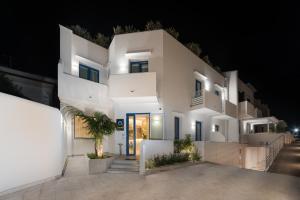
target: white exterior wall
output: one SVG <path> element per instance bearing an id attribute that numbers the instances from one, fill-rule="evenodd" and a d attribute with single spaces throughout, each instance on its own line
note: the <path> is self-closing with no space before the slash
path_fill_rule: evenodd
<path id="1" fill-rule="evenodd" d="M 207 106 L 217 111 L 222 112 L 222 99 L 214 94 L 215 84 L 223 86 L 226 78 L 217 72 L 170 35 L 164 31 L 163 49 L 164 51 L 164 57 L 163 92 L 165 120 L 165 134 L 167 139 L 174 139 L 174 116 L 178 116 L 180 119 L 180 138 L 184 138 L 184 134 L 190 134 L 195 138 L 195 129 L 194 125 L 196 120 L 202 122 L 202 138 L 205 140 L 213 140 L 225 142 L 225 132 L 228 132 L 227 122 L 219 119 L 220 123 L 221 134 L 215 134 L 211 135 L 212 123 L 212 115 L 204 112 L 203 113 L 197 112 L 191 112 L 191 101 L 195 88 L 195 80 L 197 76 L 195 75 L 194 70 L 206 76 L 207 78 L 204 82 L 205 94 L 209 94 L 207 101 Z M 230 87 L 234 89 L 235 97 L 233 93 L 231 98 L 233 103 L 237 103 L 237 84 Z M 212 98 L 220 98 L 219 103 L 213 104 Z M 234 135 L 238 135 L 238 130 L 234 129 Z M 234 82 L 234 78 L 232 78 L 232 82 Z M 238 123 L 236 119 L 234 123 Z"/>
<path id="2" fill-rule="evenodd" d="M 65 73 L 61 73 L 59 80 L 59 95 L 62 102 L 86 110 L 103 111 L 115 119 L 124 119 L 125 125 L 124 131 L 116 131 L 115 135 L 111 137 L 109 144 L 113 144 L 112 152 L 119 153 L 119 143 L 123 144 L 121 152 L 125 153 L 126 145 L 126 113 L 148 113 L 152 115 L 159 114 L 163 115 L 163 139 L 174 140 L 174 117 L 178 116 L 180 120 L 180 138 L 184 138 L 187 133 L 195 139 L 195 121 L 202 121 L 202 140 L 222 141 L 222 142 L 234 140 L 238 138 L 235 124 L 236 120 L 229 122 L 235 111 L 231 105 L 236 105 L 237 99 L 237 72 L 226 72 L 229 82 L 229 87 L 225 88 L 225 77 L 215 70 L 166 32 L 162 30 L 140 32 L 127 34 L 116 35 L 111 43 L 108 51 L 74 35 L 62 27 L 61 31 L 65 40 L 60 43 L 67 45 L 71 44 L 72 48 L 63 49 L 61 67 Z M 211 113 L 192 111 L 191 106 L 192 97 L 194 93 L 196 76 L 195 71 L 204 75 L 207 79 L 203 81 L 207 106 L 215 111 Z M 107 84 L 98 84 L 78 78 L 78 61 L 88 62 L 91 66 L 110 73 Z M 129 74 L 129 65 L 130 61 L 148 60 L 149 73 Z M 228 114 L 230 119 L 226 118 L 218 119 L 220 126 L 220 132 L 212 135 L 212 123 L 214 115 L 225 115 Z M 89 144 L 86 140 L 79 142 L 71 142 L 73 154 L 87 151 L 90 149 L 78 150 Z M 222 87 L 220 97 L 213 94 L 218 85 Z M 65 66 L 63 59 L 71 58 L 71 66 Z M 226 113 L 222 107 L 230 104 Z M 66 74 L 70 71 L 72 76 Z M 228 103 L 222 103 L 227 99 Z"/>
<path id="3" fill-rule="evenodd" d="M 61 175 L 66 156 L 66 148 L 65 142 L 66 140 L 62 128 L 62 119 L 59 110 L 51 107 L 6 94 L 0 92 L 0 108 L 1 112 L 0 117 L 0 134 L 1 138 L 0 143 L 1 160 L 0 181 L 0 194 L 7 190 L 19 189 L 32 184 L 36 184 L 55 177 Z"/>
<path id="4" fill-rule="evenodd" d="M 107 68 L 108 56 L 108 50 L 72 33 L 72 31 L 60 25 L 60 61 L 58 65 L 58 94 L 60 101 L 63 106 L 69 105 L 86 112 L 93 112 L 97 111 L 102 112 L 113 118 L 113 103 L 108 96 L 108 72 Z M 91 139 L 82 139 L 74 138 L 74 121 L 72 116 L 64 116 L 65 125 L 64 129 L 68 139 L 68 155 L 83 155 L 89 152 L 94 152 L 94 141 Z M 94 82 L 80 78 L 79 77 L 79 62 L 90 67 L 99 70 L 99 83 Z M 104 146 L 104 152 L 114 152 L 114 144 L 113 146 L 114 136 L 105 137 Z"/>

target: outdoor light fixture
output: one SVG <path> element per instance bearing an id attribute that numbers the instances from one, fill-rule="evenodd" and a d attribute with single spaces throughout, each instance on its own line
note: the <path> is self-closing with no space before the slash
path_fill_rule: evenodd
<path id="1" fill-rule="evenodd" d="M 294 130 L 294 133 L 298 133 L 299 131 L 299 129 L 298 128 L 294 128 L 293 132 Z"/>

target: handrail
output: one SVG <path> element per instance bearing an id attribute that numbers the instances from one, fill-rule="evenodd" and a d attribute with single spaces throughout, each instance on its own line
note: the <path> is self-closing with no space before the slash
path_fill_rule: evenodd
<path id="1" fill-rule="evenodd" d="M 272 141 L 270 144 L 266 144 L 265 148 L 266 147 L 267 148 L 265 152 L 265 171 L 267 171 L 271 165 L 282 148 L 284 144 L 284 135 L 282 135 Z"/>

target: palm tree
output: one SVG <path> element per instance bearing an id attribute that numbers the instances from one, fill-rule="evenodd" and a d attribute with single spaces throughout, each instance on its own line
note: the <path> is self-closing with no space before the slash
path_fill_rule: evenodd
<path id="1" fill-rule="evenodd" d="M 105 135 L 112 135 L 116 127 L 116 125 L 106 114 L 99 112 L 94 112 L 92 116 L 84 114 L 82 111 L 76 111 L 75 114 L 83 120 L 86 125 L 86 127 L 89 131 L 89 135 L 90 134 L 94 137 L 95 141 L 95 155 L 99 158 L 103 158 L 103 139 Z"/>

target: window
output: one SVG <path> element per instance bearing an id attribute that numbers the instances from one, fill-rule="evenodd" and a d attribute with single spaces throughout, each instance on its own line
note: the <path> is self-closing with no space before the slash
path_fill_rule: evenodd
<path id="1" fill-rule="evenodd" d="M 130 73 L 135 73 L 148 72 L 148 61 L 131 61 L 130 64 Z"/>
<path id="2" fill-rule="evenodd" d="M 213 128 L 212 132 L 219 132 L 220 127 L 218 126 L 220 125 L 215 124 L 214 126 L 213 124 Z"/>
<path id="3" fill-rule="evenodd" d="M 196 79 L 195 86 L 195 97 L 197 97 L 201 96 L 202 84 L 200 81 Z"/>
<path id="4" fill-rule="evenodd" d="M 215 95 L 220 96 L 220 91 L 216 90 L 215 91 Z"/>
<path id="5" fill-rule="evenodd" d="M 175 132 L 174 130 L 175 134 L 174 140 L 175 138 L 175 140 L 179 140 L 179 133 L 180 123 L 179 125 L 180 121 L 180 118 L 179 117 L 175 117 L 174 120 L 175 127 L 174 128 Z"/>
<path id="6" fill-rule="evenodd" d="M 99 83 L 99 70 L 94 69 L 89 67 L 82 64 L 79 64 L 79 77 L 84 79 Z"/>
<path id="7" fill-rule="evenodd" d="M 89 132 L 84 122 L 80 117 L 76 116 L 74 118 L 74 138 L 83 138 L 88 139 L 93 138 L 93 136 L 89 134 Z"/>

